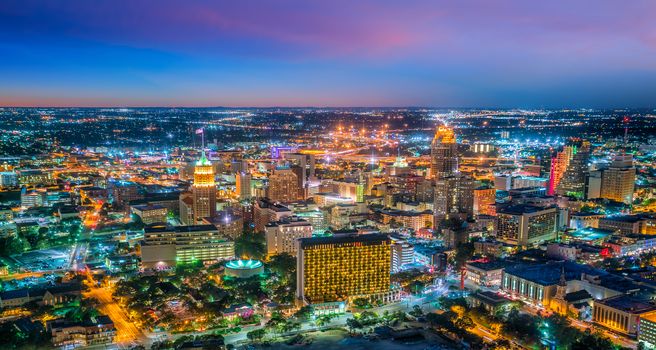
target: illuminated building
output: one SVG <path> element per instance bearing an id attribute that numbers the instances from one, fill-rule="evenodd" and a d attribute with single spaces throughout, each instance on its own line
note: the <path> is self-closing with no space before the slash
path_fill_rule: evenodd
<path id="1" fill-rule="evenodd" d="M 330 237 L 321 237 L 305 238 L 298 240 L 297 267 L 297 298 L 311 304 L 340 301 L 344 301 L 354 297 L 369 296 L 380 298 L 384 301 L 389 301 L 391 286 L 390 276 L 391 264 L 391 254 L 390 237 L 380 234 L 366 234 L 362 235 L 338 235 Z"/>
<path id="2" fill-rule="evenodd" d="M 236 195 L 239 200 L 249 199 L 252 196 L 251 191 L 251 175 L 244 172 L 240 172 L 235 175 L 236 179 Z"/>
<path id="3" fill-rule="evenodd" d="M 287 203 L 295 201 L 299 199 L 298 178 L 296 174 L 290 168 L 277 168 L 269 178 L 269 186 L 267 191 L 268 197 L 273 201 Z"/>
<path id="4" fill-rule="evenodd" d="M 314 202 L 321 208 L 333 206 L 339 204 L 354 204 L 355 200 L 350 197 L 341 197 L 338 193 L 328 192 L 320 192 L 313 195 Z"/>
<path id="5" fill-rule="evenodd" d="M 108 185 L 112 206 L 117 209 L 127 211 L 129 202 L 136 200 L 142 199 L 144 197 L 140 189 L 139 185 L 133 182 L 121 181 L 110 181 Z"/>
<path id="6" fill-rule="evenodd" d="M 393 223 L 401 227 L 409 228 L 415 231 L 418 231 L 423 228 L 433 228 L 433 218 L 434 220 L 433 212 L 429 210 L 421 212 L 415 211 L 385 210 L 381 210 L 382 218 L 382 222 L 385 224 L 391 224 Z"/>
<path id="7" fill-rule="evenodd" d="M 324 216 L 324 212 L 318 209 L 312 210 L 309 209 L 305 210 L 294 209 L 294 215 L 299 217 L 309 222 L 312 226 L 313 230 L 313 234 L 319 235 L 324 233 L 328 227 Z"/>
<path id="8" fill-rule="evenodd" d="M 0 188 L 6 188 L 17 187 L 19 183 L 18 177 L 17 173 L 13 172 L 9 172 L 3 171 L 5 172 L 0 172 Z"/>
<path id="9" fill-rule="evenodd" d="M 647 313 L 640 316 L 638 332 L 638 342 L 645 344 L 647 349 L 650 349 L 656 347 L 656 312 L 654 313 Z"/>
<path id="10" fill-rule="evenodd" d="M 18 178 L 19 185 L 28 187 L 40 185 L 56 185 L 56 180 L 50 172 L 45 172 L 38 170 L 20 170 Z"/>
<path id="11" fill-rule="evenodd" d="M 579 198 L 583 198 L 585 194 L 586 176 L 588 169 L 588 164 L 590 156 L 590 142 L 576 139 L 570 141 L 569 150 L 571 150 L 571 155 L 566 169 L 557 187 L 557 193 L 560 195 L 569 195 Z"/>
<path id="12" fill-rule="evenodd" d="M 552 240 L 556 238 L 556 224 L 557 208 L 553 207 L 545 208 L 527 205 L 514 205 L 497 210 L 497 235 L 498 239 L 507 243 L 522 246 L 529 246 L 540 242 Z"/>
<path id="13" fill-rule="evenodd" d="M 633 159 L 632 155 L 617 155 L 608 169 L 604 170 L 602 173 L 601 198 L 608 199 L 629 204 L 633 203 L 633 195 L 635 187 L 636 174 L 636 170 L 633 164 Z"/>
<path id="14" fill-rule="evenodd" d="M 165 225 L 154 225 L 144 228 L 144 239 L 140 248 L 142 268 L 162 269 L 171 267 L 178 263 L 188 263 L 198 261 L 216 261 L 234 258 L 234 242 L 228 240 L 212 225 L 198 225 L 169 227 Z"/>
<path id="15" fill-rule="evenodd" d="M 292 211 L 288 208 L 267 198 L 263 198 L 256 201 L 254 207 L 253 212 L 255 227 L 255 232 L 264 232 L 266 224 L 280 220 L 285 217 L 293 215 Z"/>
<path id="16" fill-rule="evenodd" d="M 585 189 L 586 199 L 595 199 L 601 197 L 602 175 L 602 171 L 596 170 L 598 171 L 590 171 L 587 176 L 586 181 L 586 185 Z"/>
<path id="17" fill-rule="evenodd" d="M 209 218 L 204 218 L 203 221 L 204 224 L 210 224 L 216 227 L 219 233 L 226 237 L 234 240 L 241 236 L 243 232 L 244 228 L 244 221 L 241 215 L 237 214 L 234 210 L 227 209 L 217 212 L 216 216 Z"/>
<path id="18" fill-rule="evenodd" d="M 391 268 L 394 273 L 400 270 L 406 265 L 412 264 L 414 261 L 414 248 L 411 244 L 406 241 L 392 238 L 391 253 L 392 257 Z"/>
<path id="19" fill-rule="evenodd" d="M 262 262 L 258 260 L 232 260 L 227 262 L 225 266 L 225 275 L 237 278 L 248 278 L 264 273 L 264 267 Z"/>
<path id="20" fill-rule="evenodd" d="M 284 159 L 290 161 L 294 165 L 298 167 L 301 171 L 297 174 L 299 183 L 299 187 L 302 189 L 306 188 L 307 183 L 308 179 L 315 178 L 315 156 L 311 154 L 295 153 L 284 153 L 283 156 Z"/>
<path id="21" fill-rule="evenodd" d="M 502 175 L 496 175 L 494 178 L 494 187 L 496 190 L 503 191 L 509 191 L 512 187 L 512 177 L 509 175 L 504 175 L 506 174 Z"/>
<path id="22" fill-rule="evenodd" d="M 459 174 L 451 176 L 445 176 L 441 177 L 435 181 L 434 210 L 435 217 L 434 222 L 435 228 L 444 220 L 454 217 L 468 218 L 473 216 L 474 204 L 474 192 L 475 182 L 471 177 Z"/>
<path id="23" fill-rule="evenodd" d="M 179 218 L 183 225 L 191 225 L 195 224 L 194 220 L 193 209 L 193 194 L 190 192 L 182 192 L 179 197 Z"/>
<path id="24" fill-rule="evenodd" d="M 391 166 L 387 168 L 388 174 L 388 176 L 399 176 L 408 174 L 411 170 L 405 157 L 398 156 L 395 161 Z"/>
<path id="25" fill-rule="evenodd" d="M 493 287 L 500 288 L 504 267 L 505 269 L 506 263 L 494 261 L 490 262 L 483 262 L 473 261 L 466 264 L 467 273 L 466 278 L 477 286 Z"/>
<path id="26" fill-rule="evenodd" d="M 0 221 L 9 221 L 13 220 L 14 216 L 13 210 L 12 210 L 10 206 L 0 205 Z"/>
<path id="27" fill-rule="evenodd" d="M 475 216 L 482 215 L 495 215 L 496 213 L 495 202 L 496 204 L 496 189 L 492 188 L 478 188 L 473 190 L 473 213 Z"/>
<path id="28" fill-rule="evenodd" d="M 599 229 L 607 230 L 624 235 L 636 234 L 640 234 L 644 233 L 645 221 L 643 217 L 632 215 L 628 215 L 626 216 L 612 216 L 599 218 L 598 225 Z"/>
<path id="29" fill-rule="evenodd" d="M 570 156 L 571 152 L 571 148 L 565 147 L 563 150 L 557 151 L 552 155 L 550 169 L 548 186 L 547 187 L 547 195 L 555 195 L 558 187 L 566 171 L 569 164 Z"/>
<path id="30" fill-rule="evenodd" d="M 289 253 L 292 255 L 296 255 L 296 250 L 297 248 L 296 239 L 312 237 L 313 229 L 312 225 L 307 221 L 298 217 L 292 216 L 290 217 L 286 217 L 279 221 L 268 223 L 265 227 L 265 233 L 267 253 L 269 255 L 273 255 L 283 253 Z"/>
<path id="31" fill-rule="evenodd" d="M 492 152 L 496 150 L 496 148 L 493 144 L 479 143 L 478 142 L 471 145 L 470 146 L 470 150 L 474 152 L 475 153 L 487 153 Z"/>
<path id="32" fill-rule="evenodd" d="M 141 218 L 142 222 L 147 225 L 160 222 L 158 223 L 166 222 L 166 218 L 168 213 L 168 209 L 162 206 L 158 205 L 152 205 L 146 204 L 144 205 L 137 205 L 131 206 L 131 212 L 137 216 Z"/>
<path id="33" fill-rule="evenodd" d="M 512 189 L 517 189 L 533 187 L 539 187 L 546 188 L 548 183 L 548 179 L 539 177 L 521 176 L 512 178 Z"/>
<path id="34" fill-rule="evenodd" d="M 31 191 L 27 192 L 24 187 L 21 192 L 21 208 L 30 208 L 43 206 L 45 202 L 45 193 L 40 191 Z"/>
<path id="35" fill-rule="evenodd" d="M 434 197 L 435 189 L 434 182 L 429 180 L 423 180 L 416 183 L 416 189 L 415 193 L 416 193 L 415 197 L 418 202 L 434 202 Z"/>
<path id="36" fill-rule="evenodd" d="M 636 299 L 630 296 L 622 295 L 600 300 L 594 301 L 593 322 L 597 324 L 608 328 L 614 331 L 622 333 L 626 335 L 637 336 L 641 318 L 650 315 L 656 314 L 656 307 L 654 304 Z"/>
<path id="37" fill-rule="evenodd" d="M 431 144 L 431 169 L 430 173 L 432 178 L 438 179 L 455 174 L 458 170 L 458 159 L 456 139 L 453 129 L 446 126 L 440 126 L 436 131 L 434 138 Z"/>
<path id="38" fill-rule="evenodd" d="M 200 223 L 204 217 L 213 217 L 216 213 L 216 187 L 214 175 L 214 168 L 212 164 L 207 158 L 203 150 L 201 157 L 196 163 L 194 171 L 194 182 L 192 187 L 193 203 L 193 211 L 194 223 Z"/>
<path id="39" fill-rule="evenodd" d="M 66 319 L 58 319 L 47 321 L 46 328 L 50 335 L 52 344 L 56 347 L 63 347 L 92 346 L 112 343 L 116 336 L 117 330 L 112 320 L 107 316 L 101 314 L 79 322 L 70 321 Z"/>
<path id="40" fill-rule="evenodd" d="M 367 206 L 362 203 L 352 204 L 341 203 L 332 207 L 329 213 L 329 222 L 331 227 L 337 229 L 342 229 L 349 226 L 353 223 L 366 220 L 368 212 Z"/>

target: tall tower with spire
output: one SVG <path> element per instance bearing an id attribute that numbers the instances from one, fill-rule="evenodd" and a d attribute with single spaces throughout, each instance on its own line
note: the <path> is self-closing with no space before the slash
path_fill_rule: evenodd
<path id="1" fill-rule="evenodd" d="M 194 182 L 192 187 L 193 201 L 193 215 L 195 223 L 200 223 L 204 217 L 213 217 L 216 213 L 216 189 L 213 164 L 207 158 L 204 149 L 201 156 L 201 158 L 196 162 L 194 172 Z"/>
<path id="2" fill-rule="evenodd" d="M 454 131 L 452 128 L 445 126 L 439 126 L 435 133 L 434 138 L 431 144 L 431 178 L 438 179 L 453 175 L 458 172 L 458 164 L 457 145 Z"/>

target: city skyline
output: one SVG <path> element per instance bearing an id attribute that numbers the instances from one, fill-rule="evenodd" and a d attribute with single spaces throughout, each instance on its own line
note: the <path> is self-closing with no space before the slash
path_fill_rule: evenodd
<path id="1" fill-rule="evenodd" d="M 0 106 L 168 106 L 295 107 L 404 106 L 529 108 L 587 107 L 591 108 L 654 107 L 656 96 L 656 63 L 651 59 L 656 53 L 656 25 L 649 18 L 656 9 L 652 1 L 636 1 L 629 4 L 608 1 L 556 2 L 528 4 L 514 0 L 492 5 L 481 1 L 400 3 L 392 2 L 278 2 L 216 3 L 194 2 L 183 5 L 173 1 L 128 3 L 67 1 L 46 4 L 28 1 L 7 1 L 0 10 L 1 67 Z"/>

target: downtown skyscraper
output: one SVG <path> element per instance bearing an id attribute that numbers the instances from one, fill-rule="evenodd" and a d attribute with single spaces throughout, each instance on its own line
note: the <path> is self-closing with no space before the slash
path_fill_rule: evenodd
<path id="1" fill-rule="evenodd" d="M 216 213 L 216 187 L 214 175 L 214 169 L 212 164 L 208 159 L 204 151 L 203 152 L 200 159 L 196 162 L 194 172 L 194 182 L 192 187 L 193 205 L 193 215 L 195 223 L 201 223 L 203 218 L 213 217 Z"/>

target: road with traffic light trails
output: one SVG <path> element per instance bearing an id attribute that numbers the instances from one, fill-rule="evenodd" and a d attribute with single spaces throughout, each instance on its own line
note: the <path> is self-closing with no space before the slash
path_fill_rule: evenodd
<path id="1" fill-rule="evenodd" d="M 147 339 L 146 335 L 130 320 L 125 310 L 113 300 L 112 295 L 111 287 L 100 287 L 92 283 L 88 283 L 90 289 L 82 295 L 86 298 L 91 298 L 96 299 L 100 303 L 99 308 L 102 313 L 110 317 L 116 327 L 117 333 L 114 342 L 120 345 L 135 343 L 146 343 Z"/>

